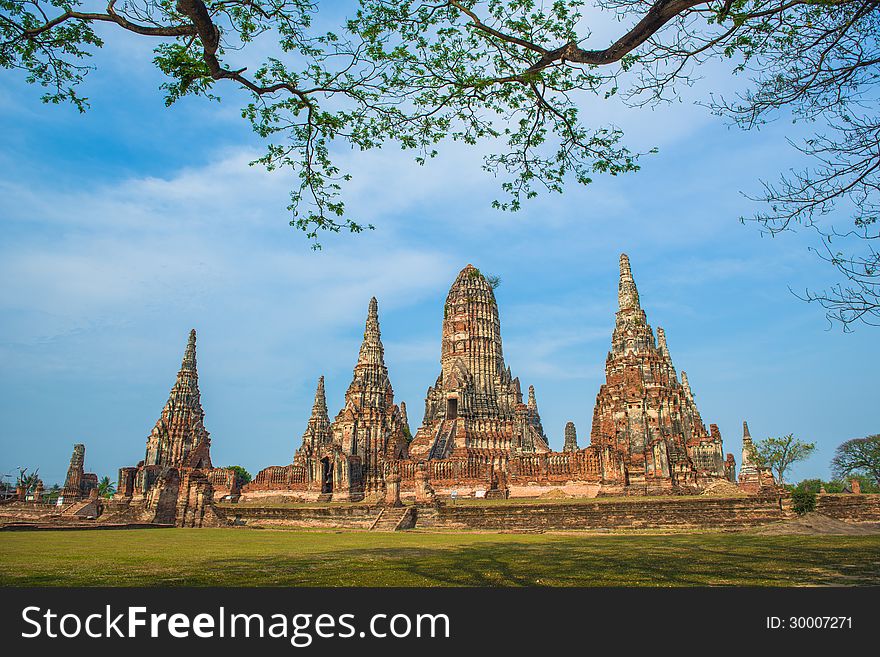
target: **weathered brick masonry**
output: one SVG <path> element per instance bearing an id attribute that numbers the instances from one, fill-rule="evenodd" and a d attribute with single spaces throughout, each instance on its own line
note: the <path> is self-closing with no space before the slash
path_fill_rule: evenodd
<path id="1" fill-rule="evenodd" d="M 711 498 L 678 496 L 664 499 L 645 499 L 633 498 L 622 501 L 527 503 L 486 505 L 458 504 L 419 505 L 415 510 L 415 527 L 420 529 L 505 531 L 510 530 L 605 530 L 628 529 L 684 530 L 696 529 L 715 530 L 736 530 L 782 520 L 793 515 L 776 497 Z M 242 505 L 223 507 L 227 516 L 245 525 L 272 527 L 313 527 L 363 529 L 369 528 L 383 508 L 363 505 L 336 505 L 324 507 L 254 507 Z M 880 520 L 880 509 L 874 509 L 875 518 Z"/>
<path id="2" fill-rule="evenodd" d="M 850 522 L 880 522 L 880 494 L 847 495 L 843 494 L 826 494 L 817 496 L 817 512 L 839 520 Z"/>
<path id="3" fill-rule="evenodd" d="M 684 371 L 679 382 L 662 329 L 655 336 L 642 308 L 627 255 L 620 257 L 618 310 L 606 367 L 606 379 L 597 396 L 590 444 L 579 449 L 574 424 L 567 424 L 563 452 L 552 452 L 541 420 L 534 386 L 529 386 L 525 402 L 519 377 L 514 377 L 504 360 L 498 307 L 491 282 L 471 264 L 461 270 L 446 296 L 441 327 L 440 375 L 426 393 L 424 417 L 411 442 L 405 412 L 395 404 L 380 338 L 376 299 L 371 300 L 363 342 L 344 406 L 331 424 L 328 417 L 322 376 L 306 432 L 291 464 L 264 468 L 243 491 L 243 499 L 252 500 L 287 493 L 291 500 L 382 500 L 388 471 L 400 475 L 401 496 L 412 499 L 425 485 L 416 476 L 426 476 L 437 496 L 537 497 L 555 489 L 571 496 L 630 495 L 699 491 L 718 479 L 734 480 L 735 463 L 731 454 L 724 455 L 721 435 L 716 425 L 704 426 Z"/>

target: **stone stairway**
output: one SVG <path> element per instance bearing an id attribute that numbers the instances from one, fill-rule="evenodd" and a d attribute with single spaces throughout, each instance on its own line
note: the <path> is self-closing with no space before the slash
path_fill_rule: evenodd
<path id="1" fill-rule="evenodd" d="M 414 510 L 410 507 L 406 508 L 400 507 L 383 507 L 379 514 L 370 527 L 370 531 L 385 532 L 399 531 L 414 525 L 407 522 L 414 514 Z"/>
<path id="2" fill-rule="evenodd" d="M 438 434 L 430 454 L 429 459 L 442 459 L 447 457 L 447 449 L 450 439 L 454 436 L 457 422 L 457 420 L 452 420 L 450 424 L 449 420 L 444 420 L 438 429 Z"/>
<path id="3" fill-rule="evenodd" d="M 86 499 L 71 503 L 62 507 L 58 515 L 65 516 L 96 516 L 98 513 L 97 505 L 94 501 Z"/>

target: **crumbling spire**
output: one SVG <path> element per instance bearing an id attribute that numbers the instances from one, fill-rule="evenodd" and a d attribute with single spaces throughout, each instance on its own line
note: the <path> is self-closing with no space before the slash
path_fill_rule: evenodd
<path id="1" fill-rule="evenodd" d="M 668 356 L 669 354 L 666 338 L 665 332 L 663 328 L 658 326 L 657 331 L 657 338 L 658 348 L 664 355 Z"/>
<path id="2" fill-rule="evenodd" d="M 576 428 L 573 422 L 569 421 L 565 426 L 564 433 L 564 443 L 563 452 L 571 452 L 578 451 Z"/>
<path id="3" fill-rule="evenodd" d="M 363 340 L 360 350 L 358 364 L 384 365 L 384 349 L 382 344 L 378 316 L 378 306 L 376 297 L 372 297 L 369 304 L 368 314 L 366 322 Z"/>
<path id="4" fill-rule="evenodd" d="M 742 451 L 740 469 L 740 481 L 746 479 L 750 476 L 757 476 L 757 462 L 755 448 L 748 427 L 747 421 L 743 421 Z"/>
<path id="5" fill-rule="evenodd" d="M 327 409 L 325 393 L 324 376 L 321 376 L 318 381 L 312 412 L 305 431 L 303 435 L 303 446 L 310 446 L 315 447 L 331 442 L 330 426 L 330 422 Z"/>
<path id="6" fill-rule="evenodd" d="M 537 404 L 534 386 L 530 385 L 528 390 L 527 411 L 529 422 L 545 445 L 550 444 L 544 432 Z"/>
<path id="7" fill-rule="evenodd" d="M 191 329 L 181 366 L 181 374 L 185 371 L 197 376 L 196 349 L 196 333 L 195 329 Z"/>
<path id="8" fill-rule="evenodd" d="M 674 369 L 674 367 L 667 343 L 665 331 L 662 327 L 657 327 L 657 347 L 660 354 L 664 359 L 669 367 Z"/>
<path id="9" fill-rule="evenodd" d="M 82 496 L 82 482 L 84 474 L 84 462 L 85 448 L 83 444 L 75 444 L 68 469 L 62 494 L 66 498 L 71 499 L 76 499 Z"/>
<path id="10" fill-rule="evenodd" d="M 204 415 L 201 408 L 198 380 L 196 349 L 196 332 L 193 328 L 189 334 L 187 344 L 180 368 L 174 385 L 169 395 L 168 408 L 177 409 L 184 408 L 191 410 L 201 419 Z"/>
<path id="11" fill-rule="evenodd" d="M 312 412 L 312 417 L 328 417 L 327 407 L 325 393 L 324 377 L 322 374 L 318 381 Z"/>
<path id="12" fill-rule="evenodd" d="M 409 431 L 409 426 L 407 412 L 406 403 L 402 400 L 399 405 L 401 417 L 401 421 L 404 427 Z"/>
<path id="13" fill-rule="evenodd" d="M 209 434 L 204 427 L 204 412 L 201 405 L 196 358 L 196 332 L 193 328 L 190 332 L 181 367 L 160 417 L 147 441 L 146 465 L 160 465 L 168 467 L 210 467 L 210 457 L 208 451 L 210 444 Z"/>
<path id="14" fill-rule="evenodd" d="M 640 304 L 638 292 L 632 273 L 628 256 L 621 253 L 620 258 L 619 304 L 619 310 L 640 310 Z"/>
<path id="15" fill-rule="evenodd" d="M 686 372 L 682 370 L 681 375 L 681 383 L 684 390 L 686 396 L 688 400 L 693 402 L 694 398 L 688 379 Z"/>

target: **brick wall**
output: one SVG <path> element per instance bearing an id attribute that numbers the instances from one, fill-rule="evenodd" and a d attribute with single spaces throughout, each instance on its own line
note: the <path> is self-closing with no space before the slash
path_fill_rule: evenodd
<path id="1" fill-rule="evenodd" d="M 839 520 L 851 522 L 880 522 L 880 494 L 851 495 L 847 494 L 826 494 L 817 496 L 817 504 L 816 511 L 823 514 Z"/>
<path id="2" fill-rule="evenodd" d="M 546 503 L 481 506 L 463 504 L 442 506 L 437 511 L 437 516 L 429 521 L 436 528 L 497 530 L 528 529 L 538 530 L 581 529 L 740 529 L 776 521 L 789 517 L 791 513 L 781 509 L 777 498 L 741 498 L 719 499 L 693 498 L 672 498 L 661 500 L 630 500 L 619 502 Z"/>
<path id="3" fill-rule="evenodd" d="M 718 499 L 674 497 L 669 499 L 566 503 L 499 504 L 495 505 L 451 504 L 418 507 L 416 528 L 447 530 L 570 530 L 593 529 L 704 529 L 718 530 L 747 528 L 791 517 L 791 512 L 781 508 L 777 498 L 740 498 Z M 318 507 L 255 507 L 230 505 L 222 507 L 226 517 L 246 525 L 327 528 L 368 528 L 379 511 L 375 507 L 356 505 Z"/>

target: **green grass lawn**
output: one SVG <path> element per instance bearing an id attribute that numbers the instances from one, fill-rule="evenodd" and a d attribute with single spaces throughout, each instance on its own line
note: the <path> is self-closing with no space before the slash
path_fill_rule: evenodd
<path id="1" fill-rule="evenodd" d="M 0 584 L 7 586 L 119 586 L 123 585 L 190 586 L 508 586 L 531 585 L 569 586 L 812 585 L 880 585 L 880 536 L 756 536 L 744 534 L 624 535 L 551 534 L 309 532 L 232 529 L 152 529 L 143 530 L 0 532 Z"/>

